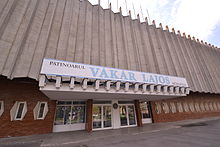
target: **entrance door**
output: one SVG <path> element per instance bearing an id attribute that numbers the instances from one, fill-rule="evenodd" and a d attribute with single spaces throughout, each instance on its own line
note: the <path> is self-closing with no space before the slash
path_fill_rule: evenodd
<path id="1" fill-rule="evenodd" d="M 94 104 L 93 107 L 93 128 L 94 130 L 103 129 L 107 129 L 112 128 L 112 106 L 110 105 L 98 105 Z"/>
<path id="2" fill-rule="evenodd" d="M 135 108 L 133 104 L 126 104 L 124 105 L 120 105 L 119 107 L 120 111 L 119 109 L 120 113 L 120 119 L 121 127 L 132 126 L 136 126 L 136 121 Z"/>

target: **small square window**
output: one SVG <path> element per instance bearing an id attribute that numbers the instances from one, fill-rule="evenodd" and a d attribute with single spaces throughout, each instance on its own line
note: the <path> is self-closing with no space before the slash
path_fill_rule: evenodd
<path id="1" fill-rule="evenodd" d="M 17 108 L 16 115 L 15 116 L 15 120 L 22 120 L 23 115 L 25 106 L 25 102 L 19 102 Z"/>

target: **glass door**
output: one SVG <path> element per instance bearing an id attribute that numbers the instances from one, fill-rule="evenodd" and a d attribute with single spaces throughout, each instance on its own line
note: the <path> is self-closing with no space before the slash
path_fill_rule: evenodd
<path id="1" fill-rule="evenodd" d="M 112 110 L 111 105 L 93 105 L 93 129 L 101 129 L 112 128 Z"/>
<path id="2" fill-rule="evenodd" d="M 102 128 L 102 106 L 95 105 L 94 107 L 93 105 L 93 129 Z"/>
<path id="3" fill-rule="evenodd" d="M 121 127 L 128 126 L 136 126 L 136 118 L 134 105 L 130 104 L 131 105 L 121 105 L 119 106 L 120 112 L 120 117 Z"/>
<path id="4" fill-rule="evenodd" d="M 150 103 L 148 102 L 142 102 L 141 101 L 140 106 L 142 117 L 142 123 L 144 124 L 148 123 L 152 123 L 151 115 L 149 107 L 150 107 Z"/>
<path id="5" fill-rule="evenodd" d="M 127 110 L 126 106 L 120 106 L 120 116 L 121 126 L 127 126 L 128 124 Z"/>
<path id="6" fill-rule="evenodd" d="M 132 105 L 128 106 L 127 107 L 128 111 L 129 125 L 136 125 L 135 111 L 134 106 Z"/>
<path id="7" fill-rule="evenodd" d="M 103 127 L 105 128 L 112 127 L 112 117 L 111 106 L 103 106 Z"/>

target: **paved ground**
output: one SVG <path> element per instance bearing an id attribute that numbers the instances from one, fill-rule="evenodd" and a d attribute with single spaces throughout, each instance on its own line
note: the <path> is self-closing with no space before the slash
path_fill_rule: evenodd
<path id="1" fill-rule="evenodd" d="M 59 133 L 54 133 L 42 135 L 37 135 L 25 137 L 20 137 L 4 138 L 0 139 L 0 147 L 14 147 L 12 146 L 21 147 L 40 147 L 38 146 L 47 147 L 51 146 L 60 147 L 123 147 L 157 147 L 161 146 L 166 147 L 220 147 L 220 117 L 215 117 L 211 118 L 193 120 L 189 120 L 170 123 L 166 123 L 150 124 L 144 126 L 140 128 L 136 127 L 132 128 L 127 128 L 116 130 L 111 130 L 99 131 L 91 133 L 88 133 L 84 131 L 73 132 Z"/>

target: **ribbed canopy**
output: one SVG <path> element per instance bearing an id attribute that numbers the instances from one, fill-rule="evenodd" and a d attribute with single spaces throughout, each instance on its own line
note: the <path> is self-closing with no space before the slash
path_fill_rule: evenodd
<path id="1" fill-rule="evenodd" d="M 22 77 L 28 77 L 38 80 L 41 66 L 43 58 L 49 58 L 110 67 L 169 75 L 185 77 L 192 91 L 216 93 L 220 93 L 220 53 L 219 49 L 177 33 L 177 35 L 174 30 L 170 32 L 167 27 L 164 31 L 161 25 L 158 29 L 154 24 L 149 26 L 147 22 L 142 23 L 138 20 L 133 20 L 128 16 L 122 16 L 121 13 L 114 13 L 109 9 L 104 10 L 98 5 L 93 6 L 86 0 L 0 0 L 0 74 L 9 78 Z"/>

